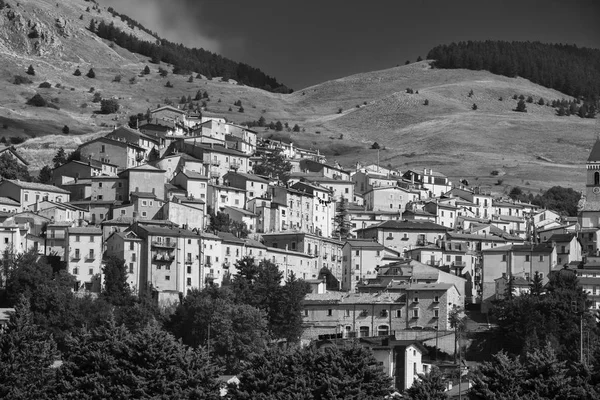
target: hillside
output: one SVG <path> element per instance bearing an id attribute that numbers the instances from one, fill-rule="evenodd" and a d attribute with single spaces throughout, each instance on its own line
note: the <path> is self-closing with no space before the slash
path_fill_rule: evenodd
<path id="1" fill-rule="evenodd" d="M 86 8 L 94 3 L 78 0 L 65 0 L 56 6 L 56 2 L 27 0 L 17 3 L 7 0 L 11 7 L 0 10 L 0 33 L 8 39 L 0 44 L 3 60 L 0 71 L 0 137 L 20 136 L 29 138 L 20 148 L 31 162 L 34 171 L 49 163 L 57 148 L 63 146 L 70 152 L 80 143 L 82 134 L 93 135 L 128 121 L 130 116 L 167 102 L 177 105 L 182 96 L 194 98 L 198 91 L 207 92 L 205 115 L 218 115 L 238 123 L 257 120 L 262 116 L 267 120 L 299 125 L 303 132 L 273 132 L 259 127 L 260 135 L 294 141 L 300 146 L 322 149 L 329 158 L 349 167 L 359 161 L 365 163 L 377 162 L 377 151 L 368 149 L 376 141 L 384 148 L 379 153 L 380 163 L 404 169 L 430 167 L 447 174 L 455 181 L 466 177 L 471 183 L 502 184 L 493 187 L 500 192 L 508 185 L 521 185 L 525 191 L 559 185 L 582 188 L 584 174 L 583 163 L 599 129 L 597 120 L 555 116 L 555 109 L 535 103 L 541 97 L 546 100 L 570 98 L 562 93 L 534 84 L 522 78 L 510 78 L 483 71 L 431 68 L 428 61 L 341 78 L 299 90 L 291 94 L 278 94 L 213 78 L 175 75 L 167 64 L 151 64 L 147 58 L 100 39 L 85 28 L 92 18 L 100 18 L 140 37 L 149 36 L 147 32 L 133 29 L 102 8 L 87 14 Z M 95 92 L 100 92 L 103 98 L 118 98 L 121 108 L 117 114 L 98 115 L 99 103 L 92 102 Z M 38 92 L 61 109 L 30 107 L 24 103 Z M 513 112 L 517 102 L 512 98 L 514 94 L 533 97 L 534 103 L 527 103 L 528 113 Z M 29 39 L 30 26 L 39 26 L 44 38 Z M 14 75 L 28 76 L 34 83 L 13 85 Z M 35 68 L 35 77 L 24 74 L 30 63 Z M 97 76 L 92 79 L 84 76 L 91 67 Z M 167 77 L 159 76 L 158 67 L 169 70 Z M 70 127 L 69 135 L 60 134 L 64 124 Z M 52 88 L 40 89 L 38 84 L 48 81 Z M 242 101 L 243 113 L 232 103 Z M 81 76 L 72 75 L 77 67 L 83 72 Z M 140 74 L 147 64 L 151 74 Z M 407 94 L 407 87 L 419 93 Z M 173 88 L 164 87 L 168 80 Z"/>

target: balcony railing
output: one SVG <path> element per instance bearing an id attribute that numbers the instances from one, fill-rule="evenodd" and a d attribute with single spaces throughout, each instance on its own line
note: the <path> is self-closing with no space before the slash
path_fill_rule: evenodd
<path id="1" fill-rule="evenodd" d="M 81 257 L 80 255 L 75 255 L 71 257 L 71 260 L 74 261 L 78 261 L 82 258 Z"/>
<path id="2" fill-rule="evenodd" d="M 172 262 L 175 258 L 175 256 L 166 254 L 156 254 L 155 256 L 154 254 L 153 260 L 159 262 Z"/>
<path id="3" fill-rule="evenodd" d="M 151 244 L 152 247 L 165 248 L 171 250 L 172 250 L 175 248 L 176 244 L 175 242 L 171 243 L 172 242 L 164 242 L 152 241 Z"/>
<path id="4" fill-rule="evenodd" d="M 94 256 L 96 255 L 87 255 L 85 258 L 86 261 L 94 261 L 96 257 Z"/>
<path id="5" fill-rule="evenodd" d="M 192 264 L 193 262 L 193 260 L 191 259 L 186 259 L 185 262 L 185 264 Z"/>
<path id="6" fill-rule="evenodd" d="M 452 264 L 453 266 L 458 267 L 464 267 L 466 266 L 466 262 L 462 261 L 454 261 Z"/>

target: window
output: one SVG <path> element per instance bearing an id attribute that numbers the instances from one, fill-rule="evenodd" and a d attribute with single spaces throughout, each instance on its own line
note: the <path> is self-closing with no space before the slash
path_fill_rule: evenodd
<path id="1" fill-rule="evenodd" d="M 125 215 L 126 214 L 126 210 L 122 210 L 120 211 L 121 215 Z"/>
<path id="2" fill-rule="evenodd" d="M 187 278 L 187 286 L 191 286 L 192 284 L 192 280 L 191 278 Z"/>
<path id="3" fill-rule="evenodd" d="M 99 182 L 98 185 L 99 188 L 102 188 L 103 187 L 103 183 L 101 182 Z"/>
<path id="4" fill-rule="evenodd" d="M 507 258 L 506 255 L 502 255 L 502 261 L 505 262 L 506 262 Z"/>
<path id="5" fill-rule="evenodd" d="M 397 309 L 396 312 L 396 318 L 401 318 L 402 316 L 402 311 L 401 309 Z"/>
<path id="6" fill-rule="evenodd" d="M 91 249 L 90 248 L 88 257 L 89 259 L 93 259 L 95 258 L 94 255 L 94 251 L 95 250 Z"/>
<path id="7" fill-rule="evenodd" d="M 418 296 L 415 296 L 413 300 L 414 303 L 418 303 L 419 301 L 419 300 Z"/>
<path id="8" fill-rule="evenodd" d="M 93 275 L 93 268 L 89 268 L 88 273 L 89 275 Z"/>
<path id="9" fill-rule="evenodd" d="M 119 187 L 117 188 L 122 188 L 122 182 L 118 182 L 117 186 Z"/>
<path id="10" fill-rule="evenodd" d="M 359 250 L 356 250 L 355 253 L 356 256 L 359 256 L 360 253 Z"/>
<path id="11" fill-rule="evenodd" d="M 24 197 L 25 202 L 27 202 L 29 198 L 28 193 L 26 193 L 25 192 Z"/>
<path id="12" fill-rule="evenodd" d="M 346 309 L 345 311 L 345 315 L 346 317 L 350 317 L 351 314 L 350 309 Z"/>
<path id="13" fill-rule="evenodd" d="M 147 216 L 147 212 L 146 211 L 142 211 L 141 215 L 142 213 L 142 217 L 146 217 Z"/>
<path id="14" fill-rule="evenodd" d="M 542 262 L 544 261 L 544 256 L 542 255 L 539 256 L 539 261 Z"/>
<path id="15" fill-rule="evenodd" d="M 133 241 L 129 243 L 129 248 L 130 250 L 134 250 L 134 243 Z"/>
<path id="16" fill-rule="evenodd" d="M 359 329 L 359 336 L 362 337 L 368 337 L 369 335 L 369 327 L 367 326 L 361 326 Z"/>
<path id="17" fill-rule="evenodd" d="M 415 318 L 419 318 L 419 310 L 418 308 L 414 308 L 412 311 L 412 317 Z"/>
<path id="18" fill-rule="evenodd" d="M 345 193 L 348 194 L 349 194 L 349 188 L 345 188 Z"/>
<path id="19" fill-rule="evenodd" d="M 166 275 L 165 278 L 166 281 L 170 281 L 170 275 Z"/>
<path id="20" fill-rule="evenodd" d="M 450 262 L 451 261 L 451 257 L 452 256 L 448 255 L 446 257 L 446 262 Z"/>
<path id="21" fill-rule="evenodd" d="M 332 316 L 333 315 L 332 310 L 333 309 L 328 309 L 327 311 L 327 315 L 330 316 Z"/>
<path id="22" fill-rule="evenodd" d="M 439 301 L 439 296 L 434 296 L 434 302 L 438 303 Z"/>
<path id="23" fill-rule="evenodd" d="M 525 262 L 530 262 L 530 255 L 525 255 Z"/>
<path id="24" fill-rule="evenodd" d="M 304 316 L 307 317 L 308 317 L 309 313 L 309 312 L 306 308 L 304 311 Z"/>
<path id="25" fill-rule="evenodd" d="M 356 264 L 355 267 L 356 270 L 359 270 L 360 269 L 360 265 L 358 264 Z"/>
<path id="26" fill-rule="evenodd" d="M 129 273 L 133 274 L 132 273 L 134 272 L 134 265 L 135 264 L 131 263 L 129 265 Z"/>
<path id="27" fill-rule="evenodd" d="M 434 309 L 434 318 L 439 318 L 439 309 L 435 308 L 437 309 Z"/>
<path id="28" fill-rule="evenodd" d="M 131 261 L 135 262 L 136 260 L 136 253 L 132 253 L 131 256 Z"/>
<path id="29" fill-rule="evenodd" d="M 142 206 L 147 206 L 147 201 L 145 200 L 142 201 Z"/>
<path id="30" fill-rule="evenodd" d="M 94 242 L 94 236 L 90 236 L 89 241 L 90 242 Z"/>
<path id="31" fill-rule="evenodd" d="M 105 153 L 105 145 L 101 145 L 100 153 Z"/>
<path id="32" fill-rule="evenodd" d="M 386 325 L 380 325 L 378 328 L 378 336 L 388 336 L 389 334 L 389 327 Z"/>
<path id="33" fill-rule="evenodd" d="M 75 249 L 75 259 L 80 259 L 80 251 L 79 249 Z"/>

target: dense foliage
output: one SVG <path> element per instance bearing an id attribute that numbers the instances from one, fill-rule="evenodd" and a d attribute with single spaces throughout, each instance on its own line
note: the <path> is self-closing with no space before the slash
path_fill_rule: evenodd
<path id="1" fill-rule="evenodd" d="M 434 66 L 438 68 L 464 68 L 474 70 L 487 70 L 493 73 L 510 77 L 515 77 L 519 76 L 546 87 L 555 89 L 569 95 L 595 101 L 600 98 L 600 49 L 580 48 L 574 45 L 552 44 L 545 44 L 538 42 L 517 42 L 495 41 L 488 40 L 483 42 L 473 41 L 454 43 L 447 45 L 438 45 L 429 51 L 427 58 L 435 60 Z"/>
<path id="2" fill-rule="evenodd" d="M 4 152 L 0 157 L 0 177 L 7 179 L 17 179 L 27 181 L 31 180 L 31 178 L 27 167 L 19 162 L 8 152 Z"/>
<path id="3" fill-rule="evenodd" d="M 290 89 L 280 83 L 274 78 L 267 75 L 260 70 L 243 63 L 239 63 L 203 49 L 190 48 L 161 39 L 154 43 L 141 40 L 131 34 L 127 34 L 112 24 L 106 24 L 103 20 L 98 23 L 90 24 L 89 28 L 101 38 L 111 41 L 128 50 L 151 58 L 153 63 L 164 62 L 174 66 L 173 73 L 186 75 L 194 71 L 209 77 L 220 76 L 226 79 L 234 79 L 239 83 L 271 91 L 283 93 L 289 93 Z"/>
<path id="4" fill-rule="evenodd" d="M 271 152 L 264 151 L 261 155 L 260 159 L 254 164 L 254 173 L 258 175 L 269 176 L 276 178 L 284 182 L 288 181 L 292 167 L 291 163 L 287 159 L 284 153 L 278 150 Z"/>
<path id="5" fill-rule="evenodd" d="M 573 216 L 577 216 L 577 207 L 578 203 L 581 198 L 581 194 L 571 188 L 564 188 L 560 186 L 554 186 L 543 193 L 534 195 L 531 193 L 525 194 L 521 188 L 515 187 L 509 192 L 509 197 L 515 200 L 523 202 L 529 202 L 547 209 L 555 211 L 562 215 Z"/>
<path id="6" fill-rule="evenodd" d="M 275 348 L 253 358 L 251 363 L 238 377 L 240 381 L 238 386 L 230 385 L 228 394 L 231 399 L 257 400 L 294 399 L 382 399 L 390 392 L 391 380 L 384 372 L 382 367 L 373 356 L 370 350 L 359 346 L 349 346 L 338 349 L 332 348 L 314 349 L 310 347 L 283 350 Z"/>

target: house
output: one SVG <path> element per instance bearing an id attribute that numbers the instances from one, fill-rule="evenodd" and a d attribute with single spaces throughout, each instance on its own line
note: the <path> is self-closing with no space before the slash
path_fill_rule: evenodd
<path id="1" fill-rule="evenodd" d="M 369 211 L 357 206 L 352 205 L 348 205 L 348 211 L 351 227 L 351 233 L 353 237 L 357 237 L 357 229 L 363 229 L 381 222 L 392 220 L 401 220 L 402 214 L 394 211 Z"/>
<path id="2" fill-rule="evenodd" d="M 496 295 L 496 280 L 504 275 L 509 279 L 513 277 L 520 277 L 526 280 L 531 280 L 536 272 L 540 275 L 542 279 L 547 279 L 550 272 L 557 268 L 557 254 L 556 247 L 549 243 L 537 245 L 530 244 L 518 245 L 508 245 L 487 249 L 482 251 L 482 272 L 481 276 L 482 288 L 482 304 L 481 309 L 483 313 L 487 313 L 491 306 L 491 301 L 495 299 Z"/>
<path id="3" fill-rule="evenodd" d="M 207 171 L 202 161 L 190 155 L 183 153 L 176 153 L 174 154 L 166 155 L 159 159 L 149 162 L 149 164 L 154 166 L 161 170 L 165 171 L 165 178 L 167 182 L 171 181 L 177 173 L 184 170 L 198 173 L 204 176 L 207 176 Z"/>
<path id="4" fill-rule="evenodd" d="M 328 178 L 342 180 L 347 181 L 351 181 L 350 177 L 350 173 L 345 170 L 338 165 L 332 165 L 309 158 L 301 158 L 299 165 L 300 172 L 302 172 L 311 175 L 317 175 Z"/>
<path id="5" fill-rule="evenodd" d="M 143 164 L 138 166 L 129 168 L 119 173 L 119 178 L 125 179 L 127 183 L 125 192 L 128 196 L 123 199 L 125 201 L 129 199 L 128 195 L 132 192 L 153 192 L 159 200 L 165 200 L 165 195 L 164 186 L 166 182 L 165 179 L 165 171 L 148 164 Z"/>
<path id="6" fill-rule="evenodd" d="M 102 232 L 101 228 L 93 227 L 70 227 L 66 229 L 66 237 L 65 260 L 67 264 L 67 269 L 75 278 L 77 282 L 76 290 L 87 290 L 85 291 L 99 292 L 101 287 L 101 280 L 103 251 Z"/>
<path id="7" fill-rule="evenodd" d="M 229 215 L 230 220 L 242 223 L 244 223 L 248 229 L 250 233 L 255 233 L 257 225 L 257 215 L 250 211 L 241 208 L 229 206 L 223 206 L 223 212 Z"/>
<path id="8" fill-rule="evenodd" d="M 282 230 L 297 230 L 307 232 L 312 228 L 314 234 L 313 213 L 317 202 L 313 200 L 313 195 L 305 191 L 295 189 L 284 186 L 272 186 L 271 193 L 272 203 L 288 207 L 277 206 L 280 210 L 280 221 L 281 225 L 276 227 L 275 231 Z"/>
<path id="9" fill-rule="evenodd" d="M 404 254 L 412 248 L 429 244 L 434 244 L 443 238 L 450 228 L 435 224 L 428 221 L 411 221 L 407 220 L 399 221 L 392 220 L 379 223 L 356 231 L 359 238 L 368 239 L 373 239 L 389 248 L 393 249 Z"/>
<path id="10" fill-rule="evenodd" d="M 90 178 L 94 176 L 99 176 L 103 175 L 112 176 L 116 176 L 117 172 L 118 166 L 113 164 L 107 163 L 92 159 L 86 161 L 72 160 L 53 169 L 52 172 L 52 183 L 57 186 L 61 186 L 63 184 L 73 180 Z"/>
<path id="11" fill-rule="evenodd" d="M 43 201 L 38 204 L 38 209 L 37 214 L 45 217 L 54 222 L 59 222 L 66 221 L 70 222 L 79 221 L 87 221 L 90 217 L 88 211 L 82 208 L 74 206 L 68 203 L 58 203 L 50 201 Z"/>
<path id="12" fill-rule="evenodd" d="M 247 173 L 249 170 L 249 155 L 241 151 L 235 149 L 229 148 L 227 144 L 222 145 L 211 143 L 203 143 L 196 138 L 184 138 L 171 144 L 166 153 L 171 154 L 175 152 L 180 152 L 188 154 L 202 161 L 206 166 L 209 176 L 216 181 L 221 179 L 225 174 L 231 170 Z"/>
<path id="13" fill-rule="evenodd" d="M 546 242 L 551 244 L 556 248 L 557 258 L 557 265 L 565 265 L 574 262 L 578 262 L 582 260 L 582 247 L 575 233 L 567 233 L 563 234 L 553 234 Z"/>
<path id="14" fill-rule="evenodd" d="M 22 208 L 19 202 L 10 198 L 2 196 L 0 196 L 0 211 L 4 212 L 15 213 L 20 212 L 18 211 Z"/>
<path id="15" fill-rule="evenodd" d="M 58 256 L 63 261 L 67 261 L 68 253 L 66 253 L 67 245 L 67 229 L 72 226 L 72 222 L 55 222 L 47 224 L 46 229 L 46 235 L 45 254 Z"/>
<path id="16" fill-rule="evenodd" d="M 198 172 L 192 171 L 188 171 L 185 166 L 184 169 L 177 173 L 172 180 L 171 183 L 180 187 L 186 190 L 186 194 L 188 198 L 197 199 L 207 202 L 209 177 L 205 176 Z"/>
<path id="17" fill-rule="evenodd" d="M 423 172 L 411 170 L 409 170 L 402 175 L 403 178 L 419 184 L 428 191 L 429 197 L 440 197 L 452 189 L 452 184 L 444 174 L 434 171 L 431 169 L 424 169 Z"/>
<path id="18" fill-rule="evenodd" d="M 6 197 L 20 204 L 19 211 L 32 210 L 36 210 L 36 204 L 42 201 L 47 200 L 59 203 L 70 201 L 70 192 L 60 188 L 50 185 L 32 182 L 28 182 L 17 180 L 4 179 L 0 183 L 0 191 L 2 197 Z"/>
<path id="19" fill-rule="evenodd" d="M 376 187 L 370 190 L 366 191 L 363 195 L 366 207 L 368 210 L 381 211 L 396 211 L 400 213 L 406 209 L 406 205 L 419 199 L 419 194 L 394 185 L 393 187 Z"/>
<path id="20" fill-rule="evenodd" d="M 354 192 L 362 194 L 376 187 L 390 187 L 397 186 L 398 176 L 391 175 L 365 170 L 359 170 L 352 174 L 352 181 L 354 185 Z"/>
<path id="21" fill-rule="evenodd" d="M 123 140 L 116 140 L 105 137 L 100 137 L 80 145 L 78 149 L 81 155 L 82 159 L 92 159 L 100 161 L 104 163 L 116 165 L 118 168 L 123 169 L 131 168 L 142 164 L 146 157 L 146 149 L 134 143 L 127 142 Z"/>
<path id="22" fill-rule="evenodd" d="M 115 256 L 124 261 L 127 272 L 128 273 L 127 280 L 131 289 L 136 293 L 143 284 L 140 280 L 140 259 L 142 248 L 142 240 L 132 231 L 123 232 L 115 231 L 105 241 L 106 254 L 110 256 Z"/>
<path id="23" fill-rule="evenodd" d="M 215 211 L 221 211 L 226 206 L 230 206 L 242 208 L 246 205 L 246 190 L 228 186 L 212 184 L 208 184 L 207 193 L 207 205 L 211 207 Z"/>
<path id="24" fill-rule="evenodd" d="M 332 193 L 329 189 L 322 186 L 304 181 L 293 183 L 292 188 L 307 194 L 311 196 L 312 202 L 311 206 L 312 210 L 312 222 L 307 223 L 308 231 L 322 236 L 329 237 L 331 236 L 334 228 L 333 225 L 333 219 L 335 215 L 335 202 L 332 197 Z"/>
<path id="25" fill-rule="evenodd" d="M 274 248 L 300 252 L 314 258 L 317 263 L 316 274 L 320 275 L 324 269 L 328 270 L 335 279 L 335 281 L 328 281 L 328 290 L 338 290 L 341 288 L 342 274 L 342 249 L 345 242 L 338 240 L 300 231 L 295 232 L 287 232 L 267 233 L 262 235 L 263 243 L 270 248 Z M 313 272 L 307 278 L 312 278 Z"/>
<path id="26" fill-rule="evenodd" d="M 506 298 L 510 286 L 512 286 L 512 296 L 518 296 L 531 293 L 530 292 L 531 281 L 524 278 L 520 276 L 512 277 L 512 282 L 509 286 L 509 278 L 506 274 L 502 274 L 504 275 L 495 280 L 496 284 L 495 295 L 495 300 L 501 300 Z"/>
<path id="27" fill-rule="evenodd" d="M 375 276 L 378 267 L 384 265 L 384 258 L 396 258 L 400 255 L 397 251 L 388 248 L 379 243 L 372 240 L 367 240 L 351 239 L 346 241 L 342 249 L 343 258 L 342 271 L 342 290 L 353 292 L 360 281 Z"/>
<path id="28" fill-rule="evenodd" d="M 438 199 L 432 200 L 434 201 L 429 201 L 424 205 L 423 209 L 429 213 L 435 216 L 434 222 L 440 225 L 449 227 L 450 228 L 455 228 L 456 220 L 458 216 L 458 212 L 459 208 L 446 201 L 441 201 Z"/>
<path id="29" fill-rule="evenodd" d="M 160 148 L 160 141 L 157 137 L 148 135 L 137 130 L 132 129 L 127 126 L 120 126 L 111 132 L 105 135 L 105 137 L 113 140 L 124 141 L 128 143 L 132 143 L 137 145 L 145 150 L 146 154 L 149 154 L 151 150 Z"/>
<path id="30" fill-rule="evenodd" d="M 265 196 L 269 193 L 269 181 L 259 176 L 251 174 L 234 171 L 229 171 L 223 177 L 223 183 L 228 186 L 244 189 L 247 194 L 247 200 L 250 200 L 256 197 L 261 198 Z"/>
<path id="31" fill-rule="evenodd" d="M 490 189 L 485 187 L 476 187 L 472 189 L 467 189 L 460 187 L 454 187 L 444 195 L 447 197 L 453 197 L 461 199 L 462 202 L 456 200 L 456 206 L 467 206 L 469 210 L 474 212 L 474 216 L 478 218 L 483 218 L 485 219 L 490 218 L 493 213 L 493 204 Z"/>
<path id="32" fill-rule="evenodd" d="M 182 196 L 173 196 L 172 199 L 164 204 L 160 212 L 157 213 L 165 219 L 171 221 L 180 226 L 190 229 L 195 229 L 204 230 L 208 223 L 205 219 L 205 205 L 204 201 L 197 199 L 192 199 Z"/>
<path id="33" fill-rule="evenodd" d="M 23 253 L 29 249 L 27 242 L 27 236 L 29 229 L 29 223 L 19 221 L 11 214 L 4 214 L 3 217 L 7 217 L 0 223 L 0 254 L 10 253 L 14 251 L 17 254 Z"/>

